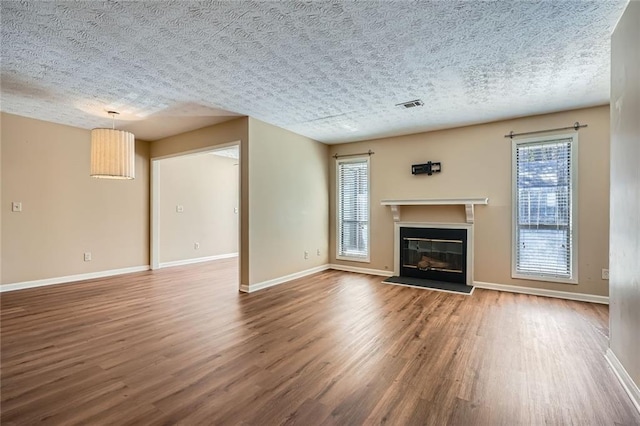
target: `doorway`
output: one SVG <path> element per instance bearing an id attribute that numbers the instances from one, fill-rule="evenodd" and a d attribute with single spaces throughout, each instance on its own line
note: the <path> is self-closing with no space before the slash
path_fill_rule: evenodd
<path id="1" fill-rule="evenodd" d="M 152 269 L 191 264 L 240 256 L 240 145 L 238 141 L 165 157 L 151 158 L 151 265 Z"/>

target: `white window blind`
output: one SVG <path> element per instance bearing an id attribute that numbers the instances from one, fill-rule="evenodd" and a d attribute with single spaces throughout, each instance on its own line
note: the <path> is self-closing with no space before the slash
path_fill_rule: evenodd
<path id="1" fill-rule="evenodd" d="M 514 276 L 529 277 L 538 279 L 565 280 L 569 281 L 575 278 L 575 258 L 574 207 L 575 193 L 573 174 L 576 166 L 573 162 L 574 137 L 568 137 L 540 139 L 514 142 L 515 183 L 514 204 Z"/>
<path id="2" fill-rule="evenodd" d="M 350 258 L 357 260 L 368 260 L 369 252 L 369 158 L 364 158 L 337 161 L 337 183 L 338 201 L 337 216 L 338 228 L 337 257 Z"/>

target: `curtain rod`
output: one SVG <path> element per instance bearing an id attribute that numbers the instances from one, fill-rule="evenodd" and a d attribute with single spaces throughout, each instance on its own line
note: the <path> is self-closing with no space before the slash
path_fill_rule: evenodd
<path id="1" fill-rule="evenodd" d="M 580 124 L 579 122 L 575 122 L 573 126 L 558 128 L 542 130 L 526 132 L 516 133 L 512 131 L 508 134 L 503 136 L 506 138 L 511 138 L 518 136 L 528 135 L 548 132 L 555 131 L 573 129 L 577 131 L 581 128 L 588 127 L 588 124 Z"/>
<path id="2" fill-rule="evenodd" d="M 367 155 L 371 156 L 372 155 L 376 153 L 368 149 L 368 152 L 360 153 L 348 154 L 342 155 L 338 155 L 337 153 L 332 157 L 336 159 L 346 157 L 360 156 Z"/>

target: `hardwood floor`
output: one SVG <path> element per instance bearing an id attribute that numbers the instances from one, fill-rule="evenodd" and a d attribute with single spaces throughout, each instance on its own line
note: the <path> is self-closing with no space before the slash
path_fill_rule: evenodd
<path id="1" fill-rule="evenodd" d="M 236 260 L 226 260 L 64 285 L 2 293 L 1 424 L 236 424 L 259 425 L 282 424 L 427 424 L 432 425 L 565 424 L 640 424 L 640 416 L 605 361 L 608 308 L 600 305 L 476 289 L 472 297 L 382 284 L 380 277 L 328 271 L 252 294 L 237 293 Z"/>

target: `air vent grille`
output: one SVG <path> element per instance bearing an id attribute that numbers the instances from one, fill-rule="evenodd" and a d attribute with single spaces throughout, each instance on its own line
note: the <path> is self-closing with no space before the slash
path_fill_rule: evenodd
<path id="1" fill-rule="evenodd" d="M 400 104 L 396 104 L 396 106 L 401 108 L 402 109 L 407 109 L 416 107 L 420 107 L 424 105 L 424 102 L 419 99 L 418 99 L 410 101 L 399 103 Z"/>

